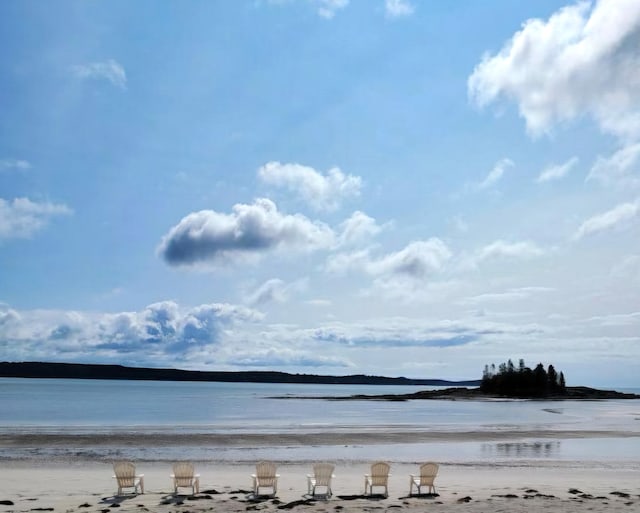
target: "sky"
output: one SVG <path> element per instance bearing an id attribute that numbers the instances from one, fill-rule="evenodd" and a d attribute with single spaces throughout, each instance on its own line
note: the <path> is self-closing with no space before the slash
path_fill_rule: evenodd
<path id="1" fill-rule="evenodd" d="M 632 0 L 514 2 L 510 0 L 425 2 L 414 0 L 69 1 L 3 0 L 0 7 L 0 360 L 102 363 L 204 370 L 263 370 L 332 375 L 366 374 L 420 378 L 479 379 L 486 364 L 523 359 L 530 368 L 541 362 L 564 372 L 568 385 L 640 387 L 640 2 Z"/>

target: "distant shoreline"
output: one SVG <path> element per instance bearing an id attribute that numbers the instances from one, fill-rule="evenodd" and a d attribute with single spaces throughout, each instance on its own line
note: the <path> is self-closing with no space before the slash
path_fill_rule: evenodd
<path id="1" fill-rule="evenodd" d="M 454 381 L 438 379 L 415 379 L 400 377 L 396 378 L 380 376 L 358 375 L 337 376 L 306 374 L 294 374 L 271 371 L 244 371 L 240 372 L 222 371 L 199 371 L 159 368 L 130 367 L 119 365 L 87 364 L 36 362 L 0 362 L 0 377 L 47 379 L 93 379 L 116 380 L 173 381 L 206 382 L 265 383 L 330 384 L 361 385 L 422 386 L 479 386 L 481 380 L 472 380 Z"/>
<path id="2" fill-rule="evenodd" d="M 566 393 L 561 395 L 549 395 L 540 397 L 518 396 L 508 396 L 484 393 L 478 388 L 455 387 L 438 390 L 428 390 L 405 394 L 356 395 L 344 396 L 286 396 L 276 397 L 280 399 L 307 399 L 343 401 L 363 400 L 380 401 L 438 400 L 538 400 L 551 401 L 574 400 L 596 400 L 619 399 L 640 399 L 640 395 L 631 393 L 620 392 L 612 390 L 602 390 L 581 386 L 566 387 Z"/>

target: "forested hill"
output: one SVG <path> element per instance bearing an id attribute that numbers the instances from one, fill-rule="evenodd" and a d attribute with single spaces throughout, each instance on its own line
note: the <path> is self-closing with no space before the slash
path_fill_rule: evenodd
<path id="1" fill-rule="evenodd" d="M 479 386 L 481 380 L 453 381 L 434 379 L 412 379 L 401 377 L 396 378 L 379 376 L 359 375 L 336 376 L 305 374 L 291 374 L 282 372 L 262 371 L 227 372 L 181 370 L 177 369 L 142 368 L 113 365 L 34 362 L 0 362 L 0 377 L 43 378 L 88 379 L 128 380 L 187 381 L 218 382 L 290 383 L 311 384 L 357 384 L 378 385 L 465 386 Z"/>

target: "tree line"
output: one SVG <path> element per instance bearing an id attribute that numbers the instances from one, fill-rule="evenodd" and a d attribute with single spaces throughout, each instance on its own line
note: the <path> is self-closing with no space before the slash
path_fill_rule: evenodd
<path id="1" fill-rule="evenodd" d="M 565 378 L 563 372 L 557 372 L 553 365 L 549 365 L 547 369 L 540 362 L 533 370 L 526 366 L 524 360 L 520 359 L 517 368 L 510 359 L 506 363 L 502 363 L 496 368 L 495 364 L 485 365 L 480 390 L 485 393 L 511 397 L 520 397 L 524 398 L 535 397 L 544 397 L 562 395 L 567 394 Z"/>

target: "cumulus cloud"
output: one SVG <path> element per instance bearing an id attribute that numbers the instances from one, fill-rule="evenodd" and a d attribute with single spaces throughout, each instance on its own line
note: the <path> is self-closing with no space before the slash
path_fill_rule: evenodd
<path id="1" fill-rule="evenodd" d="M 542 183 L 560 179 L 566 176 L 571 170 L 577 164 L 579 159 L 575 156 L 562 164 L 555 164 L 547 167 L 541 172 L 536 181 L 539 183 Z"/>
<path id="2" fill-rule="evenodd" d="M 22 171 L 32 168 L 29 162 L 25 160 L 15 159 L 0 159 L 0 172 L 10 170 L 17 170 Z"/>
<path id="3" fill-rule="evenodd" d="M 405 0 L 385 0 L 385 11 L 387 16 L 394 18 L 398 17 L 409 16 L 413 13 L 415 8 L 409 1 Z"/>
<path id="4" fill-rule="evenodd" d="M 637 217 L 640 212 L 640 201 L 635 201 L 621 204 L 603 213 L 593 216 L 582 223 L 574 235 L 575 240 L 597 233 L 614 229 L 621 229 L 626 227 Z"/>
<path id="5" fill-rule="evenodd" d="M 345 272 L 351 270 L 363 271 L 372 276 L 382 278 L 400 278 L 412 280 L 423 280 L 431 274 L 441 270 L 452 255 L 446 244 L 438 238 L 432 238 L 422 241 L 414 241 L 401 250 L 377 258 L 372 256 L 369 250 L 363 250 L 346 253 L 339 253 L 331 256 L 327 263 L 327 270 L 333 272 Z"/>
<path id="6" fill-rule="evenodd" d="M 356 243 L 373 238 L 386 226 L 378 225 L 375 219 L 360 211 L 356 211 L 340 225 L 340 234 L 339 239 L 341 245 L 347 245 Z"/>
<path id="7" fill-rule="evenodd" d="M 216 346 L 225 340 L 227 329 L 233 326 L 256 322 L 264 318 L 260 312 L 245 307 L 223 303 L 204 304 L 193 308 L 183 308 L 170 300 L 149 305 L 140 311 L 98 314 L 80 312 L 32 311 L 17 312 L 4 305 L 0 305 L 0 339 L 7 343 L 5 350 L 7 358 L 20 359 L 22 350 L 28 352 L 32 359 L 34 354 L 44 354 L 54 359 L 61 353 L 73 361 L 84 361 L 87 357 L 92 361 L 121 361 L 122 355 L 134 355 L 137 361 L 145 361 L 181 359 L 191 352 L 206 347 Z"/>
<path id="8" fill-rule="evenodd" d="M 603 130 L 624 138 L 636 138 L 640 133 L 640 54 L 637 50 L 637 42 L 640 35 L 640 3 L 635 0 L 601 0 L 594 2 L 580 2 L 560 9 L 547 20 L 533 19 L 527 20 L 497 54 L 484 56 L 468 79 L 468 92 L 472 101 L 481 108 L 503 98 L 517 103 L 520 114 L 525 120 L 528 131 L 535 136 L 549 131 L 555 123 L 568 121 L 585 114 L 592 116 Z"/>
<path id="9" fill-rule="evenodd" d="M 514 162 L 507 158 L 503 158 L 495 164 L 493 168 L 482 182 L 478 186 L 482 189 L 487 188 L 493 185 L 500 180 L 506 171 L 510 168 L 514 166 Z"/>
<path id="10" fill-rule="evenodd" d="M 259 256 L 267 252 L 282 249 L 297 251 L 308 251 L 331 247 L 335 240 L 335 234 L 326 224 L 314 222 L 301 215 L 286 215 L 279 212 L 275 203 L 268 199 L 258 199 L 252 204 L 235 204 L 230 215 L 210 210 L 205 210 L 188 214 L 162 238 L 158 251 L 169 265 L 184 265 L 225 263 L 237 258 Z"/>
<path id="11" fill-rule="evenodd" d="M 310 167 L 294 163 L 284 164 L 277 162 L 270 162 L 259 168 L 258 175 L 261 180 L 268 184 L 285 188 L 297 194 L 313 208 L 317 210 L 334 210 L 338 208 L 342 200 L 359 195 L 362 185 L 362 181 L 360 177 L 352 175 L 346 175 L 337 167 L 331 169 L 324 175 Z"/>
<path id="12" fill-rule="evenodd" d="M 605 184 L 618 183 L 636 183 L 640 183 L 640 177 L 633 174 L 637 169 L 637 165 L 640 155 L 640 143 L 626 144 L 608 157 L 598 157 L 587 178 L 587 181 L 592 180 L 598 181 Z"/>
<path id="13" fill-rule="evenodd" d="M 72 210 L 64 204 L 57 204 L 46 202 L 40 203 L 34 202 L 26 198 L 16 198 L 12 201 L 8 201 L 0 198 L 0 239 L 17 238 L 29 238 L 36 232 L 46 226 L 53 217 L 72 214 Z"/>
<path id="14" fill-rule="evenodd" d="M 72 66 L 72 71 L 78 78 L 85 79 L 106 80 L 113 85 L 122 89 L 126 89 L 127 80 L 126 73 L 122 65 L 112 59 L 102 62 L 95 62 L 87 64 Z"/>

